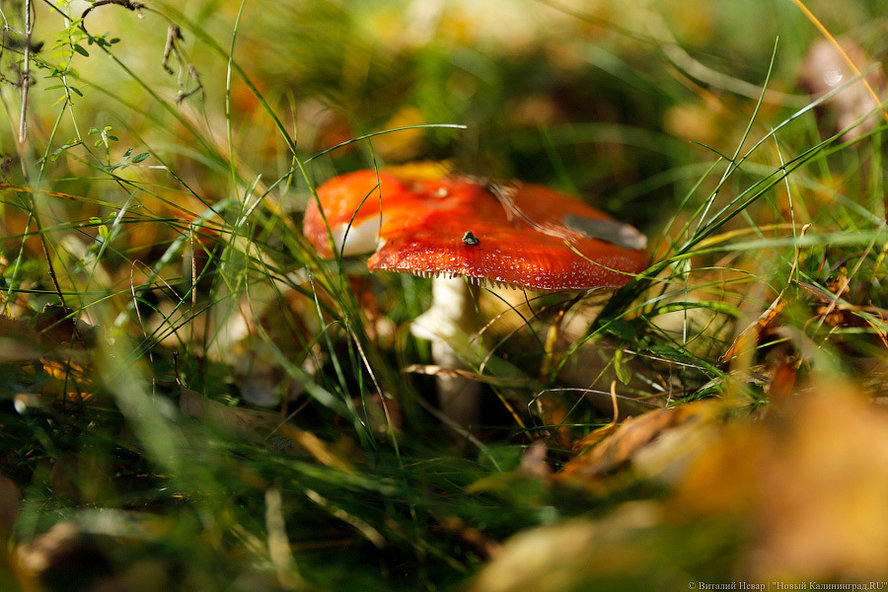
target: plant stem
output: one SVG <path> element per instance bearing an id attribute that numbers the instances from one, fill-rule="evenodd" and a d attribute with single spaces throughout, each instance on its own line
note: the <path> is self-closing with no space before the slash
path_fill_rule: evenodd
<path id="1" fill-rule="evenodd" d="M 30 77 L 30 66 L 31 40 L 33 28 L 33 22 L 32 5 L 31 0 L 25 0 L 25 13 L 24 17 L 25 23 L 23 51 L 23 59 L 21 83 L 21 97 L 20 118 L 18 140 L 23 149 L 24 144 L 27 139 L 28 130 L 27 121 L 27 111 L 29 99 Z"/>

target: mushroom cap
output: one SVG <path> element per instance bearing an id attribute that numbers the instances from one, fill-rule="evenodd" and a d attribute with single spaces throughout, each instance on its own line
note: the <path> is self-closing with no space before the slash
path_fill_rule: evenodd
<path id="1" fill-rule="evenodd" d="M 438 179 L 415 179 L 399 177 L 380 171 L 364 170 L 335 177 L 317 188 L 317 195 L 333 237 L 332 246 L 316 201 L 311 201 L 304 217 L 304 234 L 322 256 L 333 257 L 333 244 L 347 255 L 376 250 L 367 263 L 370 271 L 384 270 L 406 272 L 421 276 L 462 275 L 477 283 L 487 283 L 551 291 L 621 286 L 645 266 L 645 238 L 638 231 L 575 199 L 539 185 L 515 183 L 498 185 L 467 177 L 449 177 Z"/>

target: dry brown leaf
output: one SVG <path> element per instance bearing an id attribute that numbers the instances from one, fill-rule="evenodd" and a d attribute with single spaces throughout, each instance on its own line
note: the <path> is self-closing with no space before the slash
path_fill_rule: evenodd
<path id="1" fill-rule="evenodd" d="M 467 589 L 471 592 L 576 592 L 599 589 L 604 582 L 610 582 L 612 587 L 606 589 L 626 589 L 626 586 L 613 587 L 615 581 L 625 580 L 625 575 L 637 573 L 639 569 L 646 569 L 645 563 L 650 559 L 651 549 L 637 549 L 628 544 L 637 532 L 655 525 L 659 512 L 654 504 L 633 502 L 624 504 L 604 519 L 594 521 L 583 518 L 569 520 L 520 532 L 505 542 Z"/>
<path id="2" fill-rule="evenodd" d="M 619 428 L 619 424 L 614 421 L 607 424 L 590 432 L 574 443 L 572 451 L 576 454 L 581 454 L 587 451 L 612 434 Z"/>
<path id="3" fill-rule="evenodd" d="M 584 479 L 592 479 L 603 476 L 618 470 L 626 465 L 646 447 L 669 432 L 687 424 L 702 422 L 715 418 L 724 408 L 724 404 L 716 400 L 704 400 L 649 412 L 627 419 L 610 436 L 603 439 L 600 443 L 566 463 L 560 477 L 575 482 Z"/>
<path id="4" fill-rule="evenodd" d="M 663 501 L 627 502 L 601 517 L 576 519 L 519 533 L 507 541 L 468 589 L 479 592 L 533 590 L 585 590 L 634 578 L 633 582 L 694 582 L 695 559 L 686 557 L 687 551 L 702 543 L 718 554 L 727 580 L 754 582 L 871 582 L 888 580 L 888 422 L 888 410 L 873 404 L 856 386 L 826 381 L 803 388 L 760 415 L 715 421 L 704 420 L 722 415 L 715 401 L 712 409 L 695 405 L 646 414 L 625 423 L 613 435 L 571 463 L 571 471 L 558 476 L 573 485 L 577 480 L 600 484 L 600 470 L 628 463 L 650 476 L 651 453 L 661 453 L 660 465 L 680 468 L 672 473 L 673 494 Z M 663 444 L 672 438 L 684 441 L 678 449 Z M 707 440 L 687 443 L 686 439 L 703 434 Z M 666 564 L 674 568 L 670 574 L 662 572 Z M 711 565 L 712 557 L 701 559 Z"/>
<path id="5" fill-rule="evenodd" d="M 767 334 L 786 306 L 787 302 L 783 297 L 784 293 L 782 291 L 766 310 L 762 312 L 756 321 L 741 331 L 726 352 L 721 356 L 720 363 L 725 364 L 742 357 L 746 353 L 753 351 L 760 341 L 763 335 Z"/>
<path id="6" fill-rule="evenodd" d="M 816 390 L 785 401 L 778 410 L 773 410 L 765 422 L 735 424 L 725 430 L 718 442 L 701 454 L 677 489 L 670 515 L 691 518 L 736 516 L 738 522 L 749 527 L 752 543 L 740 567 L 744 574 L 762 581 L 795 579 L 850 580 L 888 577 L 888 464 L 888 413 L 869 402 L 857 389 L 846 384 L 825 383 L 816 385 Z"/>

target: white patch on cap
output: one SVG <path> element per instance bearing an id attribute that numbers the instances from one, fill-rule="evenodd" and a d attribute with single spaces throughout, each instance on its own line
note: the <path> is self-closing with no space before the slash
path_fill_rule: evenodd
<path id="1" fill-rule="evenodd" d="M 357 255 L 372 252 L 378 247 L 378 238 L 381 227 L 381 220 L 377 215 L 358 225 L 354 226 L 343 224 L 331 229 L 335 245 L 342 250 L 343 256 Z"/>

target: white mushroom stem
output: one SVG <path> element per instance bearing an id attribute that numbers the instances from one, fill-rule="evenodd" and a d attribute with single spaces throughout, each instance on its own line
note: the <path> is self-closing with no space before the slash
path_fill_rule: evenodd
<path id="1" fill-rule="evenodd" d="M 481 359 L 481 345 L 478 333 L 480 327 L 474 305 L 473 291 L 463 277 L 435 277 L 432 286 L 432 306 L 412 323 L 411 330 L 415 337 L 430 340 L 432 358 L 436 365 L 446 369 L 469 369 Z M 461 426 L 477 425 L 480 421 L 481 395 L 480 383 L 460 377 L 437 375 L 439 405 L 442 413 Z"/>

